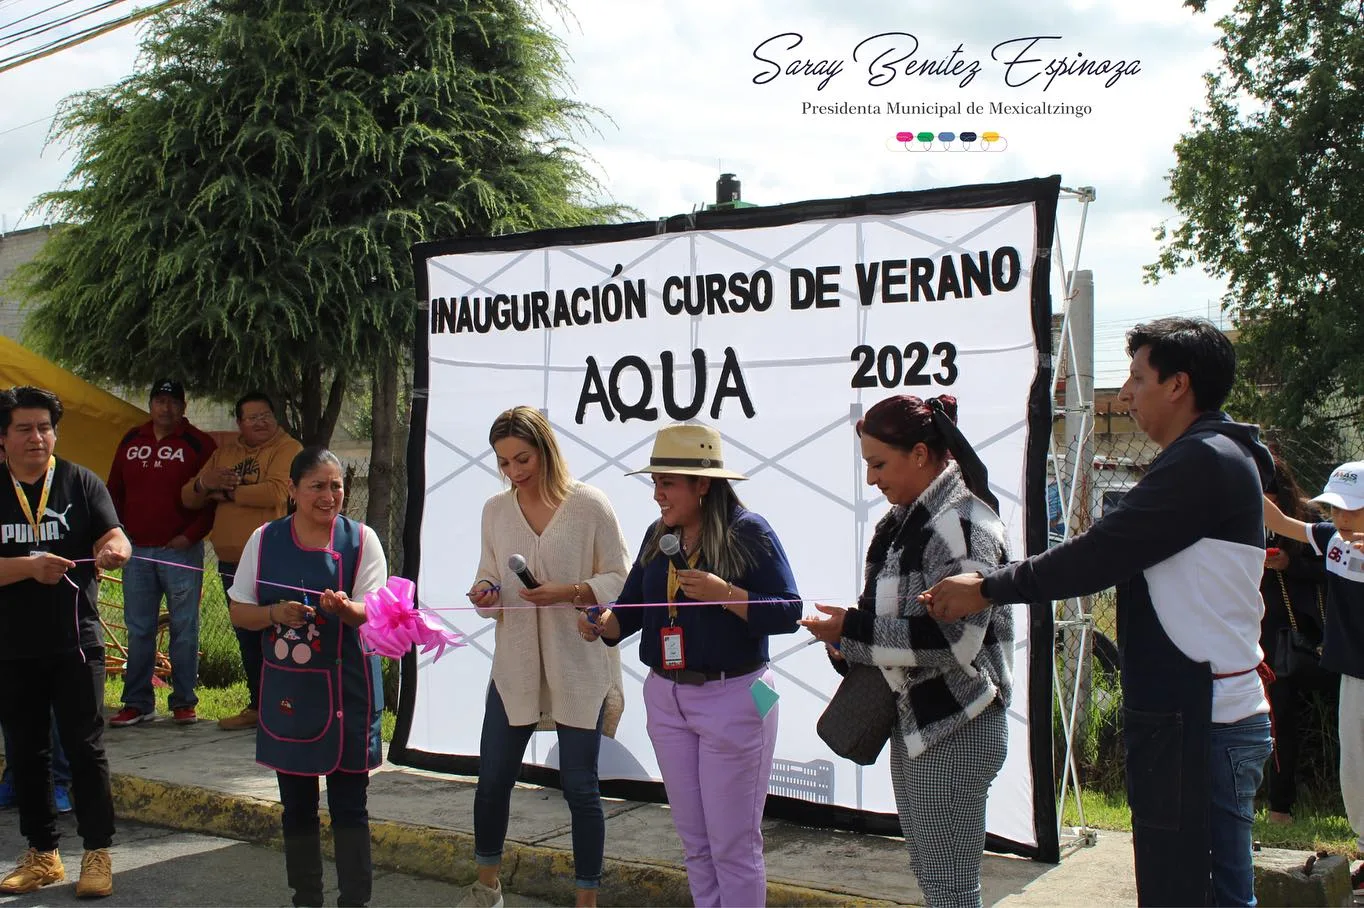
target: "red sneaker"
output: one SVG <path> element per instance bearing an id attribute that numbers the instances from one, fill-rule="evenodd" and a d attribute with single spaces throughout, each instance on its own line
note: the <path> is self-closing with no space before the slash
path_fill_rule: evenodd
<path id="1" fill-rule="evenodd" d="M 144 712 L 132 707 L 125 707 L 108 720 L 111 727 L 125 727 L 155 720 L 155 712 Z"/>
<path id="2" fill-rule="evenodd" d="M 173 720 L 176 724 L 185 725 L 197 723 L 198 719 L 195 707 L 181 707 L 173 709 Z"/>

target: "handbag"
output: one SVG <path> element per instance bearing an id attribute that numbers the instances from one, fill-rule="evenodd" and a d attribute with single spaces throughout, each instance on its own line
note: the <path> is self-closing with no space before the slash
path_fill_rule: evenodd
<path id="1" fill-rule="evenodd" d="M 833 752 L 860 765 L 870 765 L 876 762 L 898 719 L 896 698 L 880 669 L 867 664 L 851 663 L 838 688 L 817 722 L 817 733 Z"/>
<path id="2" fill-rule="evenodd" d="M 1275 571 L 1281 590 L 1290 625 L 1285 628 L 1279 628 L 1276 634 L 1272 668 L 1277 678 L 1285 678 L 1317 666 L 1320 662 L 1322 647 L 1321 640 L 1314 640 L 1299 629 L 1282 571 Z M 1323 628 L 1325 624 L 1324 604 L 1319 584 L 1317 590 L 1317 602 Z"/>

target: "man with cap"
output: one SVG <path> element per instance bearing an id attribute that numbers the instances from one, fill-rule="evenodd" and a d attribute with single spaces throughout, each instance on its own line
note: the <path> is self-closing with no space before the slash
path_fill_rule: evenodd
<path id="1" fill-rule="evenodd" d="M 1364 460 L 1342 464 L 1333 471 L 1322 494 L 1311 500 L 1329 506 L 1332 520 L 1310 524 L 1286 517 L 1268 497 L 1264 505 L 1265 525 L 1277 534 L 1309 543 L 1316 554 L 1323 558 L 1327 576 L 1327 595 L 1321 668 L 1340 674 L 1338 724 L 1340 747 L 1339 777 L 1347 818 L 1357 837 L 1357 851 L 1364 851 L 1364 552 L 1360 551 L 1360 539 L 1364 529 Z M 1364 863 L 1352 872 L 1352 884 L 1355 895 L 1364 895 Z"/>
<path id="2" fill-rule="evenodd" d="M 189 509 L 182 503 L 181 488 L 195 477 L 216 448 L 215 440 L 185 419 L 185 395 L 181 382 L 162 378 L 151 387 L 149 405 L 151 420 L 130 430 L 119 444 L 106 483 L 118 514 L 133 544 L 133 557 L 123 571 L 123 593 L 128 642 L 122 709 L 108 721 L 111 727 L 125 727 L 156 719 L 152 685 L 160 604 L 164 596 L 170 618 L 171 693 L 168 701 L 176 724 L 190 724 L 196 721 L 198 652 L 204 542 L 213 524 L 213 509 Z"/>

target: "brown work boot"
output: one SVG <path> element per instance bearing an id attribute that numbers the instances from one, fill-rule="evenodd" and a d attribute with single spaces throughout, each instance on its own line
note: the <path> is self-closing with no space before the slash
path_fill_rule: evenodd
<path id="1" fill-rule="evenodd" d="M 258 723 L 258 710 L 246 708 L 236 715 L 223 718 L 218 721 L 219 728 L 223 730 L 241 730 L 255 728 Z"/>
<path id="2" fill-rule="evenodd" d="M 19 858 L 16 866 L 0 883 L 0 894 L 19 894 L 33 892 L 46 885 L 66 880 L 64 868 L 57 849 L 49 851 L 39 851 L 30 847 Z"/>
<path id="3" fill-rule="evenodd" d="M 90 898 L 105 897 L 113 894 L 112 862 L 109 850 L 105 848 L 85 851 L 82 858 L 80 876 L 74 892 L 78 898 Z"/>

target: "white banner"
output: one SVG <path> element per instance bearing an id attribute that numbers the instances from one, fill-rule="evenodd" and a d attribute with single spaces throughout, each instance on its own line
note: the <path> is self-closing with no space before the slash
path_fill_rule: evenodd
<path id="1" fill-rule="evenodd" d="M 866 481 L 853 423 L 875 401 L 896 393 L 957 396 L 960 426 L 986 464 L 1016 558 L 1024 554 L 1027 477 L 1034 473 L 1042 503 L 1040 457 L 1050 419 L 1030 419 L 1029 401 L 1046 372 L 1035 331 L 1050 311 L 1046 290 L 1056 181 L 1031 181 L 981 200 L 979 190 L 942 191 L 954 204 L 905 211 L 920 194 L 901 194 L 899 212 L 820 217 L 830 203 L 808 203 L 813 219 L 800 219 L 802 205 L 729 213 L 756 225 L 742 229 L 700 229 L 725 222 L 721 212 L 682 232 L 644 233 L 654 224 L 609 228 L 498 240 L 418 247 L 429 308 L 417 385 L 425 368 L 426 406 L 414 421 L 410 542 L 419 540 L 418 601 L 467 636 L 470 645 L 409 672 L 395 760 L 440 766 L 439 756 L 477 756 L 495 625 L 467 609 L 465 597 L 478 565 L 481 504 L 504 487 L 486 436 L 495 416 L 517 403 L 539 407 L 552 423 L 573 475 L 608 494 L 634 553 L 657 512 L 649 477 L 625 475 L 647 462 L 654 434 L 659 427 L 689 418 L 718 427 L 724 438 L 726 466 L 751 478 L 735 486 L 745 504 L 768 519 L 787 551 L 809 615 L 814 601 L 852 607 L 860 590 L 865 546 L 887 503 Z M 804 630 L 769 640 L 781 711 L 772 791 L 818 805 L 894 814 L 888 747 L 875 767 L 861 768 L 832 754 L 814 732 L 816 722 L 839 679 Z M 987 827 L 992 836 L 1031 854 L 1054 831 L 1039 830 L 1034 799 L 1052 800 L 1052 791 L 1035 791 L 1029 706 L 1033 694 L 1045 699 L 1047 722 L 1036 731 L 1050 739 L 1050 690 L 1031 691 L 1028 610 L 1018 607 L 1008 760 L 990 792 Z M 621 644 L 628 702 L 616 738 L 602 746 L 601 779 L 658 780 L 658 768 L 645 728 L 637 637 Z M 527 764 L 556 767 L 554 733 L 536 733 L 526 755 Z M 896 197 L 879 196 L 845 211 L 885 209 Z M 1047 638 L 1038 657 L 1050 660 Z"/>

